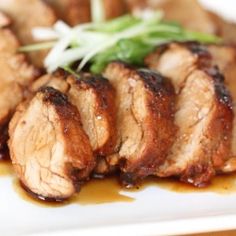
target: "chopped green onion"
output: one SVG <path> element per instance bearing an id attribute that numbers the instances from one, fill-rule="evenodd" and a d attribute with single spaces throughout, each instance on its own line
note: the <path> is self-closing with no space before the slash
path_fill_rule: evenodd
<path id="1" fill-rule="evenodd" d="M 29 51 L 43 49 L 46 47 L 54 46 L 43 63 L 49 72 L 54 72 L 57 68 L 66 66 L 77 61 L 81 61 L 77 70 L 82 70 L 85 65 L 89 62 L 91 63 L 91 71 L 97 73 L 101 73 L 105 66 L 112 60 L 120 60 L 128 62 L 135 65 L 142 65 L 145 56 L 155 48 L 161 44 L 173 41 L 197 41 L 203 43 L 220 43 L 221 39 L 216 36 L 198 32 L 194 32 L 186 30 L 178 24 L 169 22 L 165 22 L 161 20 L 162 12 L 150 12 L 143 16 L 139 16 L 125 15 L 106 22 L 101 22 L 101 19 L 91 23 L 82 24 L 74 27 L 73 28 L 61 21 L 57 22 L 51 29 L 47 28 L 42 28 L 37 32 L 38 38 L 48 38 L 57 35 L 56 43 L 52 42 L 40 44 L 26 46 L 20 49 Z"/>
<path id="2" fill-rule="evenodd" d="M 65 66 L 61 68 L 63 69 L 70 74 L 75 76 L 75 77 L 79 79 L 80 77 L 80 75 L 69 66 Z"/>
<path id="3" fill-rule="evenodd" d="M 99 23 L 105 21 L 105 14 L 104 3 L 103 1 L 105 0 L 90 0 L 91 4 L 92 21 L 95 23 Z"/>
<path id="4" fill-rule="evenodd" d="M 19 52 L 29 52 L 42 50 L 51 48 L 56 44 L 55 40 L 54 42 L 47 42 L 35 44 L 31 45 L 23 46 L 18 49 Z"/>

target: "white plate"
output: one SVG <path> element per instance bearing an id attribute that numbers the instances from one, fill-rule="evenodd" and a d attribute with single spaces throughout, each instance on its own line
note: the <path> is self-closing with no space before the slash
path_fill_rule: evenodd
<path id="1" fill-rule="evenodd" d="M 129 203 L 115 203 L 83 206 L 74 204 L 59 208 L 45 208 L 34 205 L 21 199 L 12 188 L 12 179 L 8 178 L 0 178 L 0 235 L 4 236 L 11 235 L 52 235 L 63 236 L 68 235 L 72 236 L 77 235 L 123 235 L 136 236 L 141 235 L 180 234 L 198 232 L 232 229 L 236 228 L 236 194 L 225 195 L 221 195 L 214 193 L 193 193 L 183 194 L 172 192 L 155 187 L 150 187 L 140 192 L 126 193 L 130 196 L 134 197 L 136 201 Z M 234 0 L 204 0 L 205 4 L 214 8 L 221 13 L 225 13 L 231 19 L 236 17 L 235 11 L 236 6 Z"/>

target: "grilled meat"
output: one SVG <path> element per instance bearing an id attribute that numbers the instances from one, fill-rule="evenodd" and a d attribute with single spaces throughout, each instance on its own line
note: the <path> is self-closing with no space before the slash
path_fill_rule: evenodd
<path id="1" fill-rule="evenodd" d="M 45 2 L 52 6 L 56 13 L 58 17 L 69 24 L 73 26 L 82 23 L 89 22 L 91 18 L 90 13 L 90 0 L 45 0 Z"/>
<path id="2" fill-rule="evenodd" d="M 40 0 L 12 0 L 6 1 L 2 0 L 0 3 L 0 10 L 7 14 L 12 20 L 12 29 L 16 34 L 22 44 L 25 45 L 31 44 L 36 42 L 32 35 L 32 29 L 35 27 L 44 27 L 51 26 L 56 22 L 56 17 L 53 11 L 50 7 Z M 34 64 L 39 67 L 43 67 L 43 60 L 47 53 L 44 49 L 43 51 L 33 52 L 29 53 L 29 57 Z"/>
<path id="3" fill-rule="evenodd" d="M 177 22 L 187 28 L 191 30 L 209 33 L 217 33 L 217 26 L 215 22 L 205 9 L 203 8 L 197 0 L 127 0 L 132 11 L 139 9 L 143 9 L 147 8 L 156 9 L 163 11 L 166 20 L 171 21 Z M 195 10 L 189 10 L 193 8 Z"/>
<path id="4" fill-rule="evenodd" d="M 118 110 L 117 117 L 118 140 L 116 146 L 118 152 L 109 157 L 112 164 L 120 163 L 123 183 L 128 186 L 133 184 L 138 180 L 154 173 L 159 165 L 165 160 L 168 150 L 172 145 L 175 133 L 175 127 L 173 120 L 174 99 L 175 97 L 173 88 L 167 79 L 158 74 L 146 69 L 136 70 L 127 65 L 120 62 L 115 62 L 109 64 L 105 71 L 104 76 L 109 79 L 116 91 L 117 96 L 116 101 Z"/>
<path id="5" fill-rule="evenodd" d="M 227 90 L 224 85 L 224 79 L 217 68 L 211 66 L 212 61 L 209 54 L 204 47 L 194 43 L 180 44 L 173 43 L 165 46 L 158 50 L 147 58 L 146 63 L 153 69 L 155 69 L 164 75 L 169 76 L 175 87 L 177 94 L 177 100 L 175 118 L 175 122 L 179 129 L 174 143 L 165 162 L 159 169 L 156 174 L 163 177 L 175 175 L 180 177 L 183 181 L 188 182 L 197 186 L 201 186 L 207 183 L 216 172 L 222 167 L 229 157 L 230 149 L 233 115 L 231 98 Z"/>
<path id="6" fill-rule="evenodd" d="M 68 98 L 71 103 L 76 106 L 81 116 L 81 120 L 84 129 L 89 138 L 95 156 L 97 156 L 98 162 L 97 166 L 94 172 L 97 174 L 105 174 L 115 169 L 109 164 L 110 160 L 106 160 L 106 156 L 114 153 L 117 135 L 116 134 L 116 115 L 115 96 L 115 92 L 108 80 L 100 76 L 86 74 L 82 75 L 80 79 L 78 79 L 73 76 L 68 76 L 62 72 L 57 72 L 52 75 L 44 75 L 32 84 L 31 89 L 32 94 L 33 94 L 42 87 L 50 86 L 68 95 Z"/>
<path id="7" fill-rule="evenodd" d="M 47 3 L 52 6 L 55 10 L 58 17 L 68 23 L 68 24 L 73 26 L 81 23 L 85 23 L 91 21 L 92 16 L 91 15 L 91 9 L 90 0 L 43 0 Z M 119 16 L 125 13 L 126 11 L 126 4 L 124 0 L 103 0 L 104 6 L 104 10 L 106 19 L 111 19 Z"/>
<path id="8" fill-rule="evenodd" d="M 223 73 L 225 77 L 225 83 L 227 87 L 231 93 L 233 100 L 233 109 L 234 113 L 236 116 L 236 48 L 229 46 L 220 46 L 210 45 L 212 46 L 208 46 L 208 50 L 209 50 L 212 56 L 213 62 L 213 64 L 217 65 Z M 231 172 L 236 170 L 236 117 L 234 116 L 232 135 L 231 152 L 231 154 L 229 160 L 225 165 L 222 170 L 224 171 L 222 172 Z"/>
<path id="9" fill-rule="evenodd" d="M 27 189 L 42 199 L 53 199 L 60 200 L 70 197 L 76 190 L 78 183 L 87 179 L 95 164 L 89 140 L 82 127 L 79 114 L 76 108 L 68 102 L 67 97 L 58 91 L 50 87 L 46 87 L 39 91 L 31 101 L 21 104 L 18 108 L 10 124 L 9 133 L 10 137 L 9 144 L 10 154 L 14 168 L 20 180 Z"/>
<path id="10" fill-rule="evenodd" d="M 69 84 L 67 83 L 65 74 L 60 72 L 56 72 L 52 74 L 46 74 L 42 76 L 32 83 L 29 87 L 29 89 L 28 89 L 31 94 L 31 96 L 34 96 L 37 91 L 44 87 L 51 87 L 58 90 L 63 93 L 67 93 L 69 89 Z"/>
<path id="11" fill-rule="evenodd" d="M 222 18 L 214 13 L 210 12 L 208 12 L 209 15 L 216 26 L 216 34 L 220 36 L 223 40 L 225 44 L 233 45 L 236 46 L 236 41 L 235 37 L 236 33 L 236 24 L 228 21 Z"/>
<path id="12" fill-rule="evenodd" d="M 0 28 L 0 65 L 1 69 L 0 80 L 0 136 L 0 151 L 5 148 L 7 139 L 8 138 L 7 131 L 8 123 L 17 105 L 23 100 L 25 91 L 29 83 L 39 75 L 38 71 L 31 65 L 27 62 L 25 55 L 18 53 L 19 43 L 17 39 L 10 29 L 6 28 Z M 0 24 L 5 26 L 10 22 L 7 17 L 1 14 Z"/>
<path id="13" fill-rule="evenodd" d="M 107 80 L 100 76 L 85 75 L 81 78 L 77 80 L 74 76 L 70 76 L 67 80 L 70 85 L 70 88 L 68 92 L 68 96 L 71 103 L 75 105 L 79 111 L 81 115 L 81 120 L 85 131 L 89 137 L 91 145 L 95 154 L 99 157 L 100 160 L 95 172 L 103 174 L 109 171 L 109 166 L 104 158 L 105 157 L 113 153 L 114 153 L 116 142 L 116 115 L 115 96 L 115 92 L 113 88 Z"/>

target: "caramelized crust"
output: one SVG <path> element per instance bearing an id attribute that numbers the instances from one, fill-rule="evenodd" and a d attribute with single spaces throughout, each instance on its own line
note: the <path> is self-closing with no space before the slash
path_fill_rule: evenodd
<path id="1" fill-rule="evenodd" d="M 90 0 L 45 0 L 49 5 L 53 7 L 59 19 L 61 19 L 68 23 L 69 25 L 73 26 L 82 23 L 89 22 L 91 18 L 90 9 Z"/>
<path id="2" fill-rule="evenodd" d="M 114 151 L 116 140 L 116 129 L 115 122 L 116 118 L 115 93 L 113 88 L 107 80 L 100 76 L 92 76 L 88 75 L 80 79 L 70 76 L 67 80 L 70 86 L 70 88 L 68 92 L 68 96 L 71 102 L 76 106 L 80 113 L 83 126 L 85 131 L 89 137 L 94 153 L 100 156 L 106 156 L 112 154 Z"/>
<path id="3" fill-rule="evenodd" d="M 234 117 L 232 133 L 231 152 L 229 160 L 227 162 L 222 169 L 223 172 L 231 172 L 236 170 L 236 115 L 235 117 L 236 111 L 236 102 L 235 104 L 236 98 L 236 51 L 234 47 L 228 46 L 222 46 L 210 45 L 212 46 L 208 46 L 208 48 L 211 53 L 213 61 L 213 64 L 217 65 L 223 73 L 225 77 L 225 83 L 230 92 L 232 96 L 233 101 L 233 105 Z"/>
<path id="4" fill-rule="evenodd" d="M 43 76 L 33 83 L 30 90 L 33 95 L 40 87 L 50 86 L 68 95 L 70 102 L 75 105 L 80 113 L 83 127 L 90 140 L 91 145 L 95 156 L 97 156 L 98 161 L 97 166 L 94 172 L 103 175 L 113 170 L 109 165 L 105 157 L 113 153 L 114 153 L 117 138 L 116 123 L 116 115 L 115 92 L 109 81 L 102 77 L 86 74 L 81 74 L 79 80 L 73 76 L 69 76 L 62 72 L 57 72 L 52 75 L 47 75 Z"/>
<path id="5" fill-rule="evenodd" d="M 12 28 L 23 45 L 27 45 L 32 44 L 36 42 L 32 35 L 32 29 L 35 27 L 49 27 L 53 25 L 56 21 L 56 17 L 52 9 L 46 4 L 40 0 L 10 0 L 4 1 L 0 1 L 0 10 L 7 14 L 12 20 Z M 28 53 L 29 57 L 33 64 L 39 67 L 43 67 L 43 61 L 47 53 L 47 50 L 40 51 Z"/>
<path id="6" fill-rule="evenodd" d="M 10 124 L 9 134 L 10 134 L 9 146 L 12 162 L 17 175 L 23 184 L 32 192 L 42 198 L 64 199 L 69 197 L 76 191 L 76 187 L 78 183 L 87 179 L 95 164 L 89 140 L 82 128 L 79 114 L 76 108 L 68 102 L 67 97 L 51 87 L 46 87 L 36 94 L 32 100 L 24 103 L 19 106 Z"/>
<path id="7" fill-rule="evenodd" d="M 137 180 L 153 174 L 161 163 L 165 160 L 168 150 L 172 145 L 175 133 L 175 126 L 173 123 L 174 91 L 170 83 L 160 75 L 148 70 L 136 70 L 125 64 L 119 62 L 115 62 L 109 64 L 104 74 L 109 80 L 116 90 L 117 97 L 116 100 L 118 110 L 117 117 L 117 128 L 118 132 L 117 149 L 117 153 L 110 157 L 112 164 L 119 163 L 121 168 L 123 183 L 128 186 L 134 184 Z"/>
<path id="8" fill-rule="evenodd" d="M 20 45 L 17 39 L 10 29 L 6 28 L 5 24 L 5 28 L 0 28 L 0 65 L 1 69 L 0 80 L 0 136 L 0 153 L 6 146 L 6 142 L 8 138 L 7 130 L 8 128 L 8 123 L 17 105 L 24 99 L 26 87 L 39 75 L 39 71 L 29 64 L 24 54 L 19 54 L 18 49 Z M 4 15 L 2 14 L 2 18 L 9 19 Z M 8 24 L 6 20 L 1 23 Z"/>
<path id="9" fill-rule="evenodd" d="M 184 181 L 188 182 L 197 186 L 201 186 L 207 183 L 215 173 L 218 170 L 222 167 L 229 157 L 232 132 L 232 124 L 233 116 L 231 96 L 224 85 L 224 78 L 220 73 L 218 69 L 211 66 L 212 63 L 210 55 L 203 47 L 193 43 L 183 44 L 174 44 L 165 47 L 160 53 L 160 50 L 147 58 L 146 63 L 153 69 L 155 69 L 165 75 L 170 77 L 178 94 L 176 106 L 175 121 L 178 127 L 177 137 L 170 151 L 167 159 L 163 166 L 157 171 L 157 175 L 162 177 L 175 175 L 179 176 Z"/>

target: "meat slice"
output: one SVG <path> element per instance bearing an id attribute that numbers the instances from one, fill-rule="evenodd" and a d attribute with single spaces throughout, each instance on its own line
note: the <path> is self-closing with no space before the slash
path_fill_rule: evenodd
<path id="1" fill-rule="evenodd" d="M 45 0 L 45 2 L 52 6 L 56 13 L 59 18 L 63 20 L 69 24 L 73 26 L 82 23 L 89 22 L 91 18 L 90 13 L 90 0 Z"/>
<path id="2" fill-rule="evenodd" d="M 173 88 L 167 79 L 158 74 L 146 69 L 136 70 L 129 66 L 120 62 L 114 62 L 109 64 L 105 71 L 104 76 L 109 79 L 116 91 L 117 96 L 116 101 L 118 110 L 117 117 L 118 140 L 116 145 L 117 149 L 116 153 L 110 157 L 112 164 L 119 163 L 121 168 L 123 183 L 128 186 L 135 184 L 136 181 L 150 175 L 154 174 L 158 167 L 165 160 L 168 150 L 172 145 L 175 134 L 175 126 L 173 122 L 174 106 L 174 102 L 175 96 Z"/>
<path id="3" fill-rule="evenodd" d="M 91 21 L 92 16 L 91 15 L 91 7 L 90 0 L 43 0 L 46 2 L 54 8 L 58 17 L 66 22 L 71 25 L 74 26 L 78 24 L 87 22 Z M 106 19 L 111 19 L 119 16 L 125 13 L 127 9 L 126 3 L 125 0 L 103 0 L 104 7 L 104 11 Z"/>
<path id="4" fill-rule="evenodd" d="M 10 154 L 14 168 L 20 180 L 27 189 L 41 199 L 47 199 L 62 200 L 71 196 L 76 190 L 79 183 L 87 179 L 91 171 L 94 167 L 95 161 L 92 154 L 92 150 L 87 136 L 83 130 L 80 119 L 80 115 L 75 107 L 69 103 L 67 97 L 58 91 L 50 87 L 46 87 L 39 91 L 32 100 L 19 106 L 10 124 L 9 132 L 10 136 L 9 144 Z"/>
<path id="5" fill-rule="evenodd" d="M 115 92 L 109 81 L 101 76 L 97 76 L 88 74 L 81 74 L 79 79 L 73 76 L 68 76 L 60 70 L 52 75 L 47 75 L 43 76 L 33 83 L 31 87 L 31 91 L 33 94 L 41 88 L 41 87 L 50 86 L 68 95 L 68 98 L 71 103 L 76 106 L 81 115 L 81 120 L 84 129 L 89 138 L 94 154 L 98 160 L 97 166 L 94 172 L 97 174 L 106 174 L 114 170 L 109 163 L 110 160 L 106 160 L 106 156 L 114 153 L 115 149 L 117 135 L 116 126 L 116 115 Z"/>
<path id="6" fill-rule="evenodd" d="M 129 4 L 130 8 L 133 10 L 145 8 L 157 9 L 163 11 L 165 19 L 169 21 L 176 22 L 180 23 L 182 25 L 186 28 L 191 30 L 209 33 L 217 33 L 217 27 L 214 21 L 205 9 L 201 5 L 197 0 L 126 0 Z"/>
<path id="7" fill-rule="evenodd" d="M 212 56 L 213 62 L 213 64 L 217 65 L 223 73 L 225 77 L 225 83 L 231 94 L 233 99 L 233 110 L 235 115 L 236 115 L 236 49 L 234 47 L 228 46 L 222 46 L 210 45 L 212 46 L 208 46 L 208 50 L 209 50 Z M 234 115 L 233 128 L 232 137 L 231 150 L 231 154 L 229 160 L 225 165 L 223 168 L 224 173 L 225 172 L 231 172 L 236 170 L 236 116 L 235 117 Z"/>
<path id="8" fill-rule="evenodd" d="M 66 80 L 66 74 L 62 71 L 56 71 L 55 73 L 51 74 L 46 74 L 40 77 L 31 84 L 28 89 L 31 94 L 31 96 L 34 96 L 37 91 L 44 87 L 51 87 L 61 92 L 66 94 L 67 93 L 69 89 L 69 85 Z"/>
<path id="9" fill-rule="evenodd" d="M 32 33 L 32 29 L 35 27 L 41 27 L 39 26 L 46 27 L 51 26 L 56 22 L 56 17 L 52 9 L 41 0 L 20 0 L 22 1 L 16 0 L 8 0 L 6 1 L 0 1 L 0 10 L 7 14 L 12 20 L 12 28 L 23 45 L 27 45 L 32 44 L 36 42 L 33 38 Z M 43 60 L 47 53 L 47 51 L 41 51 L 29 53 L 29 56 L 33 63 L 34 64 L 39 67 L 43 67 Z"/>
<path id="10" fill-rule="evenodd" d="M 180 177 L 182 180 L 197 186 L 205 185 L 211 178 L 217 170 L 220 170 L 229 157 L 230 149 L 233 116 L 231 96 L 224 85 L 224 78 L 216 67 L 211 67 L 212 62 L 208 53 L 203 47 L 194 43 L 186 44 L 171 44 L 159 49 L 147 58 L 146 62 L 152 68 L 169 77 L 175 86 L 176 91 L 178 95 L 177 98 L 175 118 L 175 122 L 179 129 L 174 143 L 165 162 L 159 169 L 156 174 L 163 177 L 175 175 Z"/>
<path id="11" fill-rule="evenodd" d="M 218 35 L 223 39 L 224 43 L 231 45 L 232 45 L 236 46 L 236 41 L 235 37 L 236 33 L 236 24 L 228 21 L 212 12 L 208 12 L 209 15 L 216 26 L 217 27 L 216 31 L 217 35 Z"/>
<path id="12" fill-rule="evenodd" d="M 6 27 L 0 29 L 0 66 L 1 70 L 0 79 L 0 151 L 6 148 L 6 141 L 8 137 L 7 133 L 7 129 L 8 123 L 14 111 L 16 106 L 22 101 L 25 95 L 25 91 L 28 84 L 36 78 L 39 74 L 38 70 L 36 70 L 33 66 L 29 64 L 24 54 L 18 54 L 19 43 L 17 39 L 10 29 Z M 1 24 L 5 26 L 10 22 L 7 17 L 1 14 Z"/>
<path id="13" fill-rule="evenodd" d="M 70 86 L 68 93 L 69 100 L 76 106 L 79 111 L 81 115 L 81 120 L 85 131 L 89 137 L 91 145 L 95 154 L 99 157 L 99 161 L 100 160 L 95 172 L 103 174 L 109 171 L 109 166 L 104 158 L 105 157 L 115 152 L 115 148 L 117 135 L 116 128 L 116 115 L 115 92 L 113 88 L 110 84 L 108 80 L 100 76 L 90 75 L 81 75 L 81 79 L 78 79 L 73 76 L 69 76 L 67 80 Z"/>
<path id="14" fill-rule="evenodd" d="M 3 27 L 9 26 L 11 23 L 11 19 L 1 12 L 0 13 L 0 25 L 1 29 Z"/>

